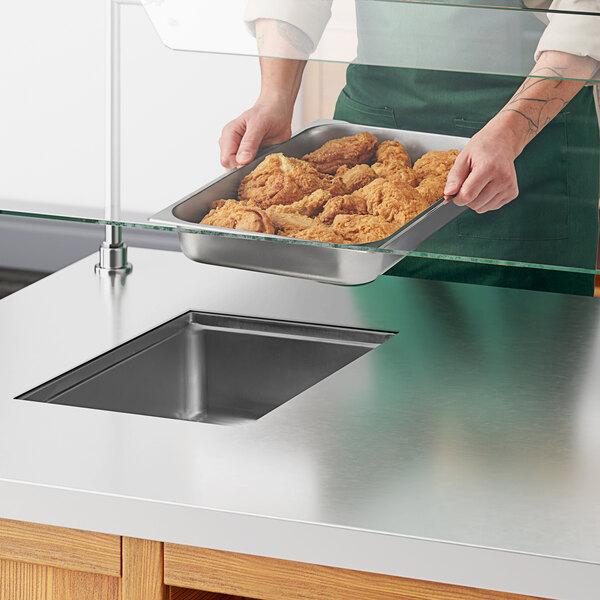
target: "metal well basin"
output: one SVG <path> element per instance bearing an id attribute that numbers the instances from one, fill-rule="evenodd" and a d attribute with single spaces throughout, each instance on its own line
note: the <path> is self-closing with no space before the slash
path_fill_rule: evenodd
<path id="1" fill-rule="evenodd" d="M 190 312 L 167 323 L 75 369 L 20 396 L 21 399 L 121 412 L 213 423 L 233 423 L 258 419 L 391 337 L 393 333 Z"/>

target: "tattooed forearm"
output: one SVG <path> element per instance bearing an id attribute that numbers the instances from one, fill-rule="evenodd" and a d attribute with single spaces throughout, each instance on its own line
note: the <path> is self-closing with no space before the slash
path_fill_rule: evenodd
<path id="1" fill-rule="evenodd" d="M 531 139 L 546 125 L 553 119 L 555 115 L 567 105 L 567 101 L 561 98 L 556 97 L 544 99 L 545 98 L 535 98 L 523 97 L 515 100 L 511 100 L 505 108 L 500 112 L 513 112 L 519 115 L 528 122 L 528 134 Z M 522 108 L 514 108 L 513 105 L 518 103 Z"/>
<path id="2" fill-rule="evenodd" d="M 566 67 L 550 66 L 544 66 L 539 68 L 535 68 L 530 74 L 531 77 L 542 77 L 546 78 L 554 76 L 558 78 L 564 77 L 566 71 L 567 71 Z"/>
<path id="3" fill-rule="evenodd" d="M 555 117 L 584 85 L 584 81 L 568 79 L 570 72 L 566 66 L 550 64 L 543 64 L 537 66 L 523 83 L 511 99 L 499 113 L 514 113 L 523 119 L 523 123 L 526 127 L 525 136 L 525 143 L 529 141 Z M 588 78 L 592 76 L 595 66 L 590 66 L 589 73 L 585 73 Z"/>

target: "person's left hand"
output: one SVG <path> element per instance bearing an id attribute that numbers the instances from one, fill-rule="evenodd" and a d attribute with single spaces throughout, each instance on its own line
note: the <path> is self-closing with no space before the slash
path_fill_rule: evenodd
<path id="1" fill-rule="evenodd" d="M 475 134 L 457 158 L 448 176 L 444 192 L 445 198 L 460 206 L 467 206 L 478 213 L 483 213 L 500 208 L 519 196 L 514 161 L 522 149 L 508 123 L 497 117 Z"/>

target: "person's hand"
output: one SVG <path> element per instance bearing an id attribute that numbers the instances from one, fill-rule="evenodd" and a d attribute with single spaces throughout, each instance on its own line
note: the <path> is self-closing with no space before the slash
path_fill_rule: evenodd
<path id="1" fill-rule="evenodd" d="M 518 188 L 514 162 L 522 149 L 518 139 L 501 117 L 492 120 L 481 130 L 475 134 L 457 158 L 455 163 L 448 176 L 444 192 L 445 198 L 450 199 L 460 206 L 467 206 L 478 213 L 483 213 L 500 208 L 518 197 Z"/>
<path id="2" fill-rule="evenodd" d="M 259 100 L 254 106 L 226 125 L 223 129 L 219 144 L 221 152 L 220 157 L 221 164 L 229 170 L 249 163 L 255 156 L 261 146 L 271 145 L 285 141 L 291 137 L 291 128 L 292 108 L 285 103 L 275 99 L 268 102 Z"/>

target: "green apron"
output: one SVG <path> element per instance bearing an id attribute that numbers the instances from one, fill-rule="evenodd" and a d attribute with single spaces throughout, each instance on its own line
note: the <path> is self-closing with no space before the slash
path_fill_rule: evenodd
<path id="1" fill-rule="evenodd" d="M 531 141 L 515 163 L 520 193 L 518 198 L 501 209 L 481 215 L 468 210 L 421 245 L 419 251 L 485 259 L 495 259 L 565 267 L 595 268 L 598 232 L 599 133 L 592 88 L 583 89 L 543 131 Z M 347 69 L 347 83 L 337 102 L 334 118 L 360 124 L 470 137 L 499 112 L 523 81 L 523 77 L 368 65 L 353 63 Z M 406 257 L 387 273 L 393 275 L 588 295 L 593 295 L 594 275 L 521 267 L 508 267 L 479 263 Z M 362 30 L 359 13 L 359 59 L 369 54 L 369 31 Z"/>

